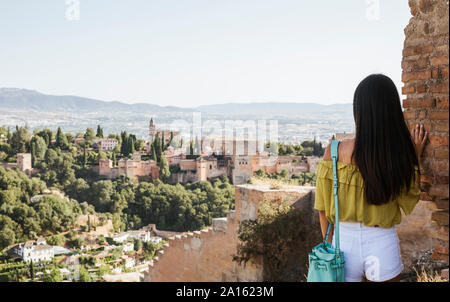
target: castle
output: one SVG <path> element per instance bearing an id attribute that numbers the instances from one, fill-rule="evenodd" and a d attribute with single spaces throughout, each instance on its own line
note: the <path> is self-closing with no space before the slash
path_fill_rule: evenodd
<path id="1" fill-rule="evenodd" d="M 99 159 L 99 174 L 106 177 L 110 179 L 118 178 L 122 174 L 126 176 L 131 178 L 135 178 L 141 176 L 149 176 L 153 179 L 159 179 L 159 168 L 153 160 L 142 161 L 139 153 L 134 154 L 132 159 L 120 159 L 118 162 L 118 167 L 113 167 L 113 161 L 109 159 Z"/>

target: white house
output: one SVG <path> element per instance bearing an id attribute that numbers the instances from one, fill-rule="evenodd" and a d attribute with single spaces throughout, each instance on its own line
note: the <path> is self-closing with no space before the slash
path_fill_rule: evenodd
<path id="1" fill-rule="evenodd" d="M 124 260 L 124 264 L 125 268 L 131 268 L 135 266 L 136 264 L 136 263 L 135 259 L 127 256 L 122 256 L 122 260 Z"/>
<path id="2" fill-rule="evenodd" d="M 154 243 L 158 243 L 162 241 L 162 238 L 160 237 L 151 237 L 149 241 L 153 242 Z"/>
<path id="3" fill-rule="evenodd" d="M 102 139 L 97 139 L 93 140 L 93 145 L 98 146 L 101 151 L 112 151 L 119 143 L 119 141 L 117 139 L 113 138 L 100 138 Z"/>
<path id="4" fill-rule="evenodd" d="M 126 241 L 127 240 L 129 236 L 126 232 L 122 232 L 122 233 L 112 235 L 111 237 L 114 241 L 119 242 L 121 243 Z"/>
<path id="5" fill-rule="evenodd" d="M 151 235 L 149 231 L 136 230 L 136 231 L 128 231 L 129 237 L 141 240 L 144 242 L 146 242 L 150 241 Z"/>
<path id="6" fill-rule="evenodd" d="M 159 237 L 152 237 L 150 231 L 144 230 L 131 230 L 133 231 L 124 232 L 117 234 L 112 235 L 111 237 L 114 241 L 119 242 L 121 243 L 126 241 L 130 238 L 138 239 L 144 242 L 150 242 L 148 241 L 155 242 L 160 242 L 162 239 Z"/>
<path id="7" fill-rule="evenodd" d="M 19 244 L 17 248 L 17 254 L 21 257 L 24 262 L 28 262 L 32 261 L 34 262 L 45 261 L 49 261 L 54 258 L 54 250 L 52 246 L 46 244 L 45 239 L 41 238 L 35 241 L 31 241 Z"/>
<path id="8" fill-rule="evenodd" d="M 132 242 L 128 242 L 130 243 L 126 243 L 123 247 L 123 252 L 129 252 L 134 250 L 134 243 Z"/>

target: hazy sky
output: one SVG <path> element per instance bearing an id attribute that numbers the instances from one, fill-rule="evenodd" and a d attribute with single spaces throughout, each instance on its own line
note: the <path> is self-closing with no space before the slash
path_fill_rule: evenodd
<path id="1" fill-rule="evenodd" d="M 404 38 L 403 30 L 410 18 L 408 0 L 147 0 L 79 0 L 79 20 L 69 21 L 66 16 L 66 9 L 75 7 L 64 0 L 0 0 L 0 87 L 11 87 L 31 89 L 49 94 L 82 96 L 104 100 L 115 100 L 132 103 L 139 102 L 187 107 L 215 103 L 238 102 L 315 102 L 324 104 L 352 102 L 353 93 L 359 81 L 369 73 L 379 72 L 389 75 L 401 89 L 401 56 Z"/>

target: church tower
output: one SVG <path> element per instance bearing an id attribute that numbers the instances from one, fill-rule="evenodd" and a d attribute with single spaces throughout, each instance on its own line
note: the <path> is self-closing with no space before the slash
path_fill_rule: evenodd
<path id="1" fill-rule="evenodd" d="M 153 120 L 153 118 L 152 117 L 149 125 L 149 145 L 150 147 L 153 142 L 156 135 L 156 128 L 155 124 Z"/>

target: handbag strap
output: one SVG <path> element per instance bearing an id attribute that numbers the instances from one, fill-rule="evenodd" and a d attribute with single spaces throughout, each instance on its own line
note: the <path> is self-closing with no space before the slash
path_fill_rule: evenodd
<path id="1" fill-rule="evenodd" d="M 340 249 L 339 238 L 339 222 L 338 203 L 339 205 L 338 198 L 338 180 L 337 169 L 338 155 L 338 151 L 339 141 L 335 140 L 331 140 L 331 155 L 333 167 L 333 191 L 335 207 L 335 230 L 334 232 L 336 240 L 335 239 L 336 244 L 336 248 L 339 252 Z M 328 237 L 331 226 L 331 223 L 329 223 L 326 234 L 325 239 L 325 243 L 328 239 Z"/>

